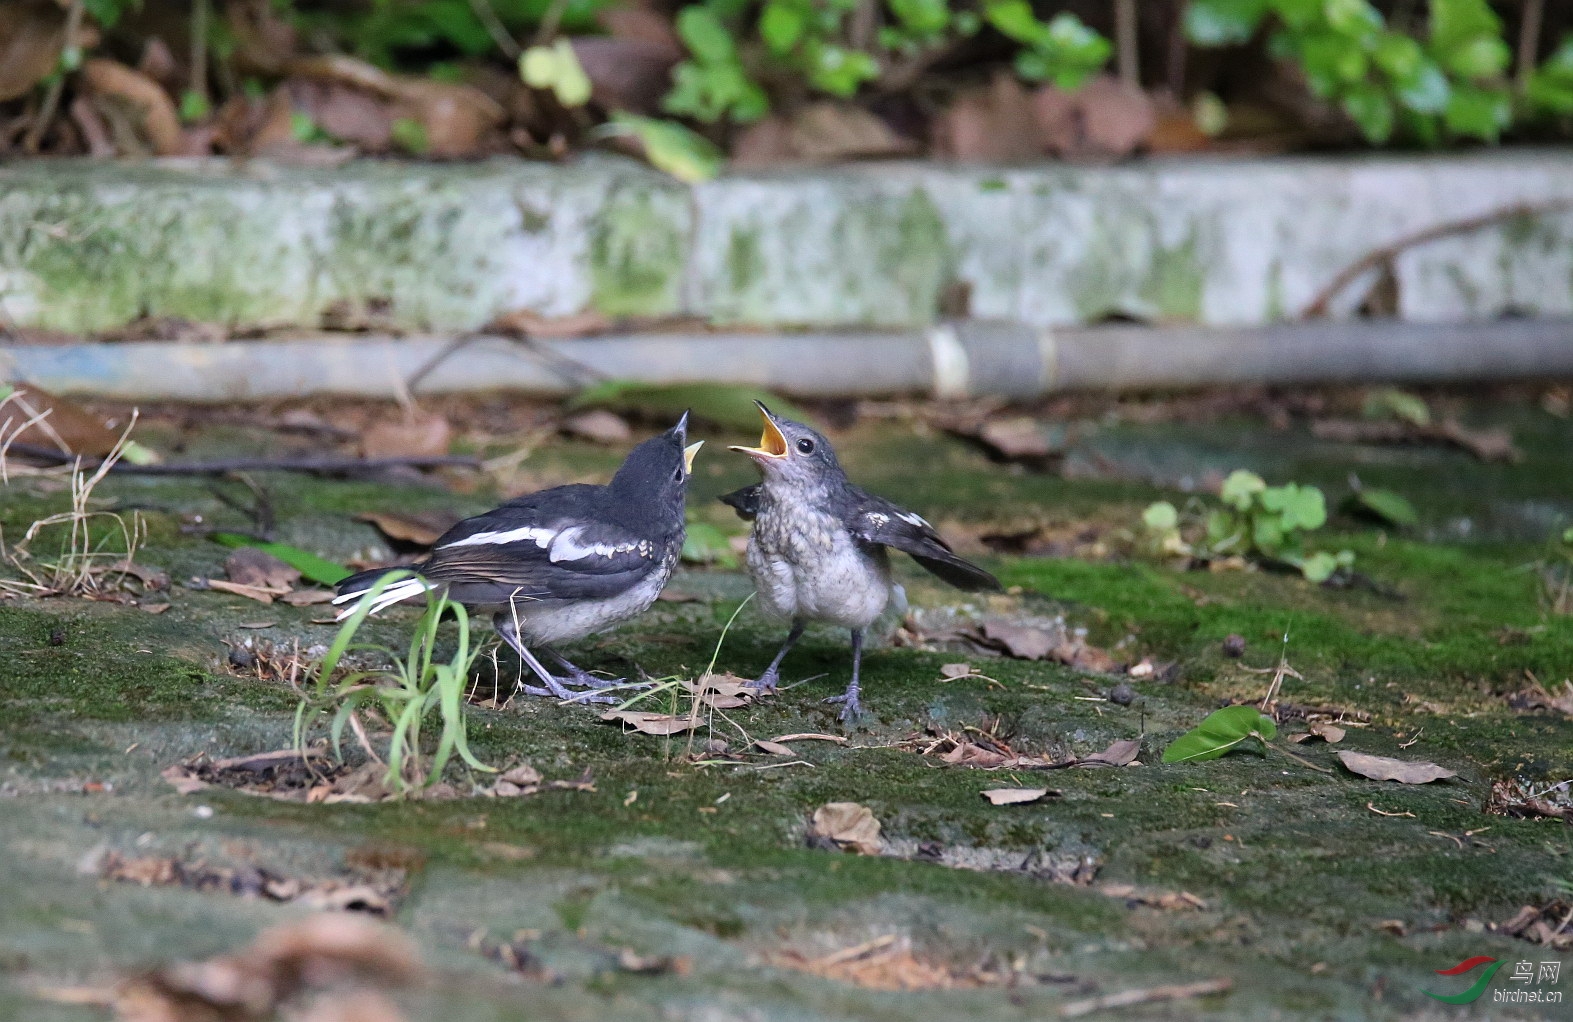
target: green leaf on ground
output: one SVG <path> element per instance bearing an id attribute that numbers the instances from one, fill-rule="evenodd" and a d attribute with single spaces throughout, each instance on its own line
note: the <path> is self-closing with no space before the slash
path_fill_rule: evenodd
<path id="1" fill-rule="evenodd" d="M 1166 748 L 1162 758 L 1164 763 L 1197 762 L 1219 758 L 1245 741 L 1254 738 L 1264 743 L 1276 736 L 1277 729 L 1273 720 L 1251 705 L 1225 707 L 1209 715 L 1199 726 L 1177 739 Z"/>
<path id="2" fill-rule="evenodd" d="M 1418 523 L 1419 517 L 1414 505 L 1401 495 L 1389 490 L 1370 488 L 1363 488 L 1349 496 L 1345 503 L 1346 510 L 1376 518 L 1396 526 L 1411 527 Z"/>
<path id="3" fill-rule="evenodd" d="M 305 550 L 285 544 L 258 540 L 242 534 L 222 532 L 211 533 L 211 538 L 222 545 L 233 548 L 248 547 L 259 549 L 300 571 L 303 577 L 318 584 L 332 586 L 352 573 L 350 569 Z"/>
<path id="4" fill-rule="evenodd" d="M 675 122 L 618 112 L 614 112 L 608 126 L 613 134 L 631 135 L 639 140 L 651 165 L 686 183 L 698 183 L 710 180 L 719 174 L 725 161 L 725 154 L 707 138 Z"/>

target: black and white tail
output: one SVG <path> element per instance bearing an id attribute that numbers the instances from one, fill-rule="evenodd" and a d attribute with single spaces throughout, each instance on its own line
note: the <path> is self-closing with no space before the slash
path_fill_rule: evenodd
<path id="1" fill-rule="evenodd" d="M 333 605 L 343 607 L 336 616 L 337 621 L 345 620 L 359 609 L 362 600 L 380 580 L 391 572 L 405 569 L 377 568 L 353 574 L 337 584 L 338 595 L 331 601 Z M 400 580 L 389 585 L 379 593 L 371 603 L 369 614 L 376 614 L 395 604 L 425 593 L 435 588 L 434 584 L 418 576 Z"/>

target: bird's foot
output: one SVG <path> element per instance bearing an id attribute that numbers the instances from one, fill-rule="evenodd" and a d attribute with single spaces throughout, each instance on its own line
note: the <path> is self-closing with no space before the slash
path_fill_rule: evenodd
<path id="1" fill-rule="evenodd" d="M 748 682 L 747 687 L 760 695 L 774 695 L 778 690 L 780 679 L 779 671 L 771 667 L 762 673 L 758 678 Z"/>
<path id="2" fill-rule="evenodd" d="M 844 724 L 852 724 L 862 716 L 863 712 L 859 698 L 859 689 L 854 685 L 840 696 L 830 697 L 822 701 L 828 704 L 841 704 L 842 708 L 838 719 Z"/>
<path id="3" fill-rule="evenodd" d="M 529 695 L 558 699 L 566 702 L 583 703 L 599 703 L 614 704 L 620 701 L 617 697 L 602 692 L 593 687 L 575 691 L 567 686 L 577 683 L 575 678 L 547 678 L 545 687 L 520 683 L 519 689 Z"/>

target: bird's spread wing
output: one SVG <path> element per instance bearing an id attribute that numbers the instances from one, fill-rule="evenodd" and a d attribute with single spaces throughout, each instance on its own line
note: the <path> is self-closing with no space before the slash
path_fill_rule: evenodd
<path id="1" fill-rule="evenodd" d="M 761 484 L 753 484 L 720 496 L 719 500 L 735 509 L 741 519 L 752 522 L 757 516 L 759 508 Z"/>
<path id="2" fill-rule="evenodd" d="M 925 569 L 955 587 L 969 591 L 1002 588 L 993 575 L 955 554 L 928 522 L 921 517 L 877 496 L 863 494 L 848 526 L 855 537 L 864 542 L 890 547 L 907 553 Z"/>
<path id="3" fill-rule="evenodd" d="M 428 579 L 453 585 L 491 583 L 517 590 L 520 597 L 542 599 L 598 599 L 616 595 L 657 568 L 664 550 L 657 540 L 639 535 L 620 525 L 577 516 L 501 515 L 493 514 L 462 523 L 438 542 L 420 573 Z M 471 524 L 491 518 L 481 526 Z"/>

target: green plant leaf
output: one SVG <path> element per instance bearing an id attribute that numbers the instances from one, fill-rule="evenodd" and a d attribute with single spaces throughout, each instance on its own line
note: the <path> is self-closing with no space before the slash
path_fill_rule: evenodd
<path id="1" fill-rule="evenodd" d="M 1240 469 L 1232 472 L 1225 480 L 1220 491 L 1220 498 L 1227 504 L 1239 511 L 1245 511 L 1249 509 L 1256 495 L 1266 488 L 1265 481 L 1258 475 L 1247 470 Z"/>
<path id="2" fill-rule="evenodd" d="M 242 534 L 215 531 L 210 538 L 224 546 L 233 548 L 248 547 L 259 549 L 299 570 L 304 578 L 319 584 L 332 586 L 351 574 L 350 569 L 305 550 L 285 544 L 258 540 Z"/>
<path id="3" fill-rule="evenodd" d="M 1164 763 L 1197 762 L 1219 758 L 1245 741 L 1254 738 L 1264 742 L 1275 737 L 1278 731 L 1273 720 L 1260 712 L 1255 706 L 1231 706 L 1212 712 L 1199 726 L 1172 742 L 1165 750 L 1162 758 Z"/>
<path id="4" fill-rule="evenodd" d="M 1145 526 L 1150 530 L 1156 532 L 1167 532 L 1178 527 L 1178 513 L 1173 504 L 1167 501 L 1159 501 L 1148 506 L 1143 513 L 1142 519 Z"/>
<path id="5" fill-rule="evenodd" d="M 1213 47 L 1246 42 L 1254 35 L 1269 7 L 1269 0 L 1192 0 L 1185 10 L 1185 32 L 1191 42 L 1204 47 Z"/>
<path id="6" fill-rule="evenodd" d="M 1396 419 L 1419 426 L 1425 426 L 1431 423 L 1432 417 L 1429 407 L 1424 400 L 1416 395 L 1394 388 L 1381 388 L 1367 393 L 1362 406 L 1362 416 L 1371 419 Z"/>
<path id="7" fill-rule="evenodd" d="M 686 6 L 677 16 L 676 27 L 680 36 L 689 49 L 701 63 L 718 64 L 735 60 L 736 48 L 731 32 L 715 13 L 703 6 Z"/>
<path id="8" fill-rule="evenodd" d="M 1330 578 L 1338 566 L 1336 558 L 1331 554 L 1324 552 L 1318 552 L 1305 558 L 1299 563 L 1299 567 L 1304 577 L 1309 581 L 1319 584 Z"/>
<path id="9" fill-rule="evenodd" d="M 684 182 L 693 183 L 711 180 L 718 175 L 725 161 L 723 152 L 705 137 L 675 122 L 619 112 L 614 112 L 609 125 L 615 130 L 638 138 L 651 165 Z"/>
<path id="10" fill-rule="evenodd" d="M 391 123 L 390 136 L 393 142 L 405 151 L 418 156 L 427 154 L 430 149 L 428 134 L 423 123 L 413 118 L 401 117 L 396 119 Z"/>
<path id="11" fill-rule="evenodd" d="M 1311 531 L 1321 528 L 1327 520 L 1327 509 L 1324 494 L 1316 486 L 1290 484 L 1288 497 L 1282 510 L 1282 523 L 1285 531 Z"/>
<path id="12" fill-rule="evenodd" d="M 952 16 L 950 0 L 887 0 L 888 6 L 905 30 L 924 39 L 937 38 L 951 25 Z"/>
<path id="13" fill-rule="evenodd" d="M 1418 524 L 1419 516 L 1413 504 L 1401 495 L 1390 490 L 1371 488 L 1362 488 L 1350 495 L 1345 506 L 1352 512 L 1374 517 L 1390 524 L 1403 527 L 1411 527 Z"/>
<path id="14" fill-rule="evenodd" d="M 591 99 L 592 85 L 571 44 L 567 39 L 559 38 L 553 44 L 529 47 L 519 58 L 519 69 L 522 80 L 534 89 L 550 89 L 561 104 L 569 109 L 582 106 Z"/>
<path id="15" fill-rule="evenodd" d="M 1496 141 L 1501 131 L 1511 121 L 1511 98 L 1505 90 L 1491 90 L 1469 86 L 1459 86 L 1453 90 L 1443 116 L 1448 129 L 1456 134 L 1475 137 L 1485 141 Z"/>
<path id="16" fill-rule="evenodd" d="M 180 98 L 179 115 L 181 120 L 186 123 L 198 121 L 208 116 L 211 112 L 211 104 L 206 94 L 192 89 L 182 91 Z"/>
<path id="17" fill-rule="evenodd" d="M 1037 18 L 1028 0 L 996 0 L 986 5 L 983 14 L 984 20 L 1004 35 L 1018 42 L 1032 45 L 1044 35 L 1044 26 Z"/>
<path id="18" fill-rule="evenodd" d="M 760 37 L 771 51 L 779 56 L 790 52 L 802 37 L 806 22 L 804 13 L 801 8 L 784 3 L 767 3 L 760 17 L 759 28 Z"/>
<path id="19" fill-rule="evenodd" d="M 1386 143 L 1392 136 L 1395 122 L 1395 110 L 1392 102 L 1381 88 L 1365 83 L 1359 83 L 1350 87 L 1343 97 L 1340 105 L 1360 129 L 1367 141 L 1376 144 Z"/>

